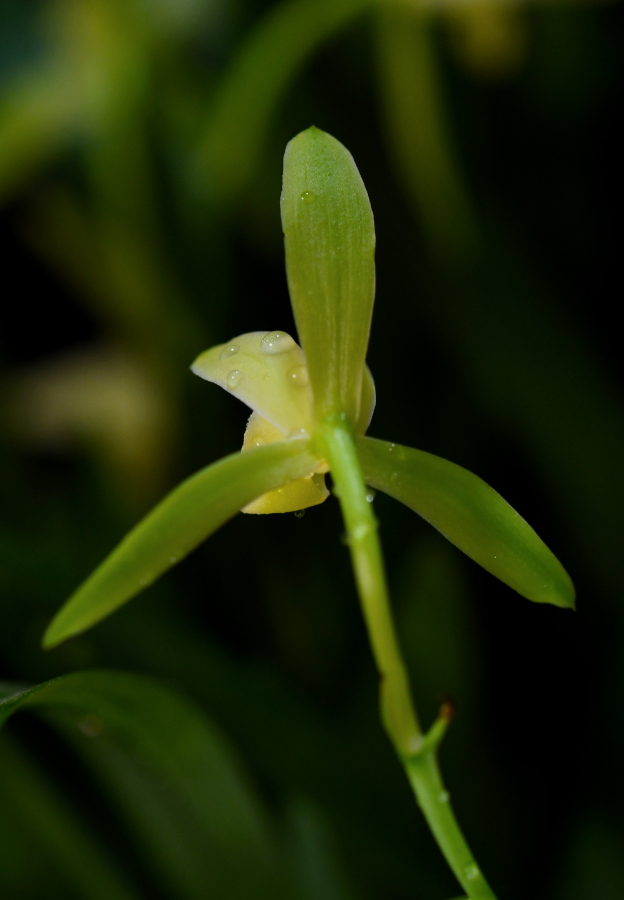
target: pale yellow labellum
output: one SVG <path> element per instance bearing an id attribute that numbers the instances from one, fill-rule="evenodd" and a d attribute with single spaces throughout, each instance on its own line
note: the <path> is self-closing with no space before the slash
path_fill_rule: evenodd
<path id="1" fill-rule="evenodd" d="M 199 376 L 220 386 L 241 400 L 281 432 L 283 438 L 295 433 L 310 432 L 312 424 L 312 396 L 305 357 L 302 350 L 290 335 L 282 331 L 266 332 L 259 331 L 238 336 L 225 344 L 214 347 L 201 354 L 192 365 L 192 371 Z"/>
<path id="2" fill-rule="evenodd" d="M 226 343 L 207 350 L 196 359 L 191 368 L 195 374 L 220 386 L 244 402 L 253 410 L 246 429 L 242 450 L 282 440 L 300 438 L 311 433 L 314 425 L 313 401 L 305 355 L 290 335 L 283 331 L 265 332 L 259 331 L 238 336 Z M 322 503 L 328 496 L 324 475 L 328 470 L 327 463 L 321 461 L 317 470 L 309 476 L 292 482 L 263 495 L 244 507 L 243 512 L 259 514 L 297 511 Z M 365 433 L 375 406 L 375 388 L 371 374 L 366 367 L 363 380 L 356 427 L 357 434 Z"/>
<path id="3" fill-rule="evenodd" d="M 304 478 L 296 480 L 264 494 L 243 508 L 244 513 L 261 514 L 295 512 L 322 503 L 330 494 L 325 485 L 324 473 L 328 471 L 328 465 L 322 461 L 316 472 Z M 245 433 L 242 451 L 284 439 L 283 434 L 254 411 L 249 419 Z"/>
<path id="4" fill-rule="evenodd" d="M 222 387 L 244 402 L 253 410 L 246 429 L 242 450 L 290 438 L 295 439 L 310 433 L 313 421 L 313 405 L 305 356 L 292 337 L 283 331 L 267 332 L 260 331 L 242 335 L 202 353 L 191 367 L 194 373 Z M 323 502 L 329 494 L 324 481 L 327 465 L 321 462 L 317 472 L 306 478 L 299 479 L 261 496 L 244 508 L 242 512 L 260 514 L 297 511 Z"/>

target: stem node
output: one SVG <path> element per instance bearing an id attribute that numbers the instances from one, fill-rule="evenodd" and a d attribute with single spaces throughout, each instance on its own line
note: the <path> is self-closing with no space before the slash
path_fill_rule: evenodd
<path id="1" fill-rule="evenodd" d="M 403 765 L 419 805 L 441 850 L 469 900 L 496 900 L 465 841 L 450 805 L 450 795 L 443 784 L 436 757 L 438 748 L 448 728 L 453 712 L 453 703 L 444 703 L 436 720 L 425 734 L 421 730 L 413 703 L 408 680 L 392 618 L 377 527 L 358 460 L 352 430 L 346 418 L 334 415 L 320 424 L 314 440 L 318 441 L 319 455 L 328 460 L 337 495 L 342 508 L 355 578 L 374 657 L 380 676 L 381 719 Z"/>

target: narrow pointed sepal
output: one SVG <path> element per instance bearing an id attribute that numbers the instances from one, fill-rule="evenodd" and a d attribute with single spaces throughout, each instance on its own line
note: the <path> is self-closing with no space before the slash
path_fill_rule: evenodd
<path id="1" fill-rule="evenodd" d="M 476 475 L 453 463 L 428 453 L 383 441 L 362 437 L 357 439 L 357 452 L 365 481 L 371 486 L 386 493 L 407 505 L 440 531 L 446 538 L 483 567 L 523 596 L 535 602 L 548 603 L 561 607 L 574 608 L 575 592 L 571 579 L 559 561 L 525 520 L 492 488 Z"/>
<path id="2" fill-rule="evenodd" d="M 308 441 L 302 438 L 282 441 L 226 457 L 194 475 L 181 484 L 135 527 L 70 598 L 52 621 L 44 637 L 44 647 L 49 648 L 91 627 L 136 595 L 189 553 L 242 508 L 260 495 L 308 475 L 317 469 L 320 461 L 308 452 Z"/>

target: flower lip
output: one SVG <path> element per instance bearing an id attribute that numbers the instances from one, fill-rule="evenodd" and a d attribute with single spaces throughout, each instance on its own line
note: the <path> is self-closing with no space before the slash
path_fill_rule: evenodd
<path id="1" fill-rule="evenodd" d="M 308 381 L 306 360 L 302 350 L 290 335 L 283 331 L 257 331 L 237 336 L 227 343 L 212 348 L 199 355 L 190 368 L 201 377 L 218 385 L 235 396 L 268 421 L 286 437 L 292 433 L 308 432 L 312 429 L 313 415 L 312 391 Z"/>

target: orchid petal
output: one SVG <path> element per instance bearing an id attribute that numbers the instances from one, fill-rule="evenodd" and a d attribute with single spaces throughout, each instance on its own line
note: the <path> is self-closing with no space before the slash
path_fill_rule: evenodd
<path id="1" fill-rule="evenodd" d="M 271 490 L 315 471 L 320 461 L 308 452 L 308 440 L 294 438 L 226 457 L 190 477 L 175 489 L 133 529 L 63 606 L 50 625 L 44 637 L 44 646 L 49 648 L 95 624 L 136 595 L 184 557 L 253 499 Z"/>
<path id="2" fill-rule="evenodd" d="M 366 483 L 404 503 L 428 521 L 450 541 L 484 568 L 529 600 L 565 607 L 574 607 L 575 594 L 573 585 L 565 569 L 526 521 L 492 488 L 477 476 L 456 464 L 422 451 L 369 438 L 358 438 L 356 443 L 359 460 Z"/>
<path id="3" fill-rule="evenodd" d="M 312 397 L 305 357 L 302 350 L 286 332 L 280 331 L 269 332 L 258 331 L 241 335 L 224 344 L 212 348 L 202 353 L 191 366 L 192 371 L 199 376 L 220 386 L 238 398 L 269 422 L 285 436 L 310 430 L 312 421 Z"/>
<path id="4" fill-rule="evenodd" d="M 292 139 L 286 148 L 281 206 L 289 289 L 299 336 L 308 363 L 317 421 L 337 412 L 346 414 L 353 425 L 358 421 L 364 366 L 369 337 L 375 288 L 374 248 L 375 240 L 373 216 L 366 190 L 352 156 L 339 141 L 319 129 L 310 128 Z"/>

